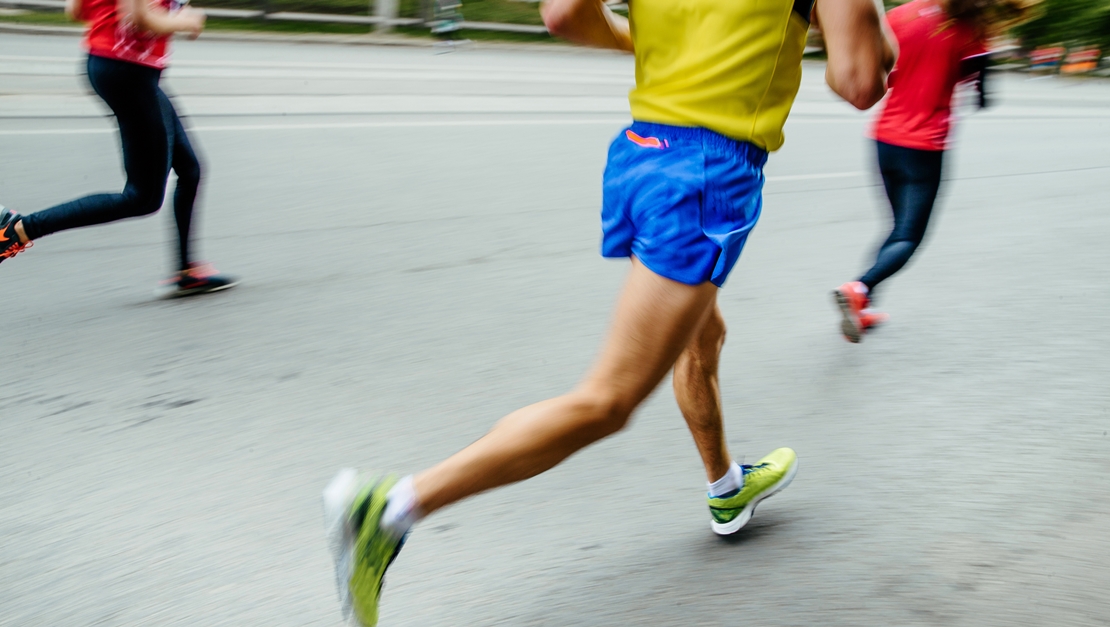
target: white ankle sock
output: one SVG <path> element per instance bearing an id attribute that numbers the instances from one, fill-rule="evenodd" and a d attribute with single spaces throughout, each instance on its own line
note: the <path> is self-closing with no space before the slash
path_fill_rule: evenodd
<path id="1" fill-rule="evenodd" d="M 380 522 L 380 528 L 398 538 L 404 536 L 414 524 L 424 517 L 416 505 L 416 495 L 413 485 L 413 479 L 411 475 L 403 478 L 387 493 L 387 503 Z"/>
<path id="2" fill-rule="evenodd" d="M 710 497 L 718 497 L 740 489 L 744 483 L 743 473 L 740 465 L 733 461 L 729 469 L 723 477 L 707 485 Z"/>

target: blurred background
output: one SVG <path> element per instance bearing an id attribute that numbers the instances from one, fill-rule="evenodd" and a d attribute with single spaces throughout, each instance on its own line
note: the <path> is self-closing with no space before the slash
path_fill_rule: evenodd
<path id="1" fill-rule="evenodd" d="M 0 625 L 216 626 L 341 624 L 319 503 L 322 486 L 342 465 L 414 472 L 477 438 L 508 410 L 566 390 L 592 361 L 627 264 L 598 256 L 598 212 L 607 144 L 627 122 L 632 59 L 553 43 L 542 33 L 487 29 L 480 22 L 537 27 L 537 5 L 498 0 L 436 6 L 428 24 L 401 23 L 365 3 L 205 2 L 205 7 L 270 13 L 212 19 L 213 29 L 196 41 L 179 41 L 162 83 L 189 128 L 205 166 L 197 230 L 199 255 L 244 281 L 233 291 L 192 300 L 156 301 L 151 291 L 173 266 L 171 214 L 52 235 L 0 267 L 4 328 L 0 430 Z M 1042 16 L 1009 34 L 1015 51 L 1000 62 L 991 109 L 960 104 L 942 193 L 925 246 L 881 298 L 894 320 L 858 346 L 843 342 L 828 291 L 864 268 L 890 224 L 867 133 L 872 115 L 839 102 L 825 87 L 819 46 L 807 62 L 784 148 L 770 159 L 763 216 L 720 299 L 730 332 L 721 367 L 722 394 L 733 450 L 749 462 L 778 445 L 796 448 L 802 464 L 792 488 L 764 504 L 741 536 L 722 542 L 707 529 L 701 465 L 666 385 L 637 415 L 631 428 L 535 480 L 468 501 L 420 524 L 387 579 L 382 625 L 1030 625 L 1104 625 L 1108 622 L 1110 482 L 1109 180 L 1110 92 L 1105 59 L 1068 62 L 1074 51 L 1107 48 L 1106 3 L 1046 0 Z M 0 203 L 26 213 L 123 183 L 115 124 L 83 78 L 81 34 L 44 1 L 7 3 L 0 25 Z M 395 19 L 421 19 L 427 4 L 398 3 Z M 343 15 L 369 21 L 314 21 L 299 13 Z"/>
<path id="2" fill-rule="evenodd" d="M 210 16 L 209 28 L 268 32 L 337 33 L 360 34 L 369 31 L 414 36 L 432 35 L 449 40 L 464 39 L 551 42 L 538 12 L 539 0 L 199 0 L 196 5 L 206 9 Z M 1069 52 L 1078 56 L 1068 69 L 1076 74 L 1108 69 L 1102 53 L 1110 49 L 1110 4 L 1104 0 L 1038 0 L 1033 18 L 1009 31 L 1005 46 L 1013 51 L 1011 62 L 1039 64 L 1048 63 L 1054 70 L 1064 65 Z M 0 22 L 56 25 L 66 23 L 61 13 L 65 0 L 1 0 Z M 811 29 L 810 53 L 819 55 L 823 46 L 819 30 Z M 609 5 L 619 12 L 627 12 L 626 3 L 616 2 Z M 886 1 L 887 9 L 904 3 L 900 1 Z"/>

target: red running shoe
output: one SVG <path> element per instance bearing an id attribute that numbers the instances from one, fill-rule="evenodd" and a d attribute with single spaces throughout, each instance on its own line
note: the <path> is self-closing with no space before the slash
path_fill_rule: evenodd
<path id="1" fill-rule="evenodd" d="M 22 252 L 34 244 L 29 241 L 24 244 L 15 229 L 15 223 L 19 221 L 22 216 L 5 208 L 0 205 L 0 262 Z"/>
<path id="2" fill-rule="evenodd" d="M 857 280 L 842 285 L 833 291 L 834 299 L 842 314 L 843 318 L 841 328 L 844 337 L 850 342 L 859 344 L 865 332 L 889 320 L 889 316 L 884 313 L 876 312 L 870 309 L 870 300 L 866 286 Z"/>
<path id="3" fill-rule="evenodd" d="M 860 322 L 864 332 L 866 332 L 888 321 L 889 319 L 889 315 L 885 313 L 875 311 L 867 307 L 860 312 Z"/>

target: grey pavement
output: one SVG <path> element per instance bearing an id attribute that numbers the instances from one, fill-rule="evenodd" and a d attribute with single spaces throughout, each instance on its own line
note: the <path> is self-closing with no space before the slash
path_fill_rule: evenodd
<path id="1" fill-rule="evenodd" d="M 203 257 L 244 280 L 235 291 L 188 301 L 156 302 L 150 291 L 170 267 L 170 215 L 52 235 L 1 267 L 4 393 L 0 396 L 0 625 L 324 626 L 341 624 L 317 499 L 324 484 L 341 465 L 415 471 L 475 440 L 508 410 L 565 391 L 591 362 L 628 264 L 598 257 L 600 182 L 607 143 L 625 122 L 632 67 L 627 57 L 546 49 L 458 50 L 200 41 L 181 43 L 165 81 L 206 159 L 199 246 Z M 998 83 L 1000 106 L 982 114 L 963 106 L 931 239 L 911 265 L 879 293 L 892 322 L 857 346 L 840 339 L 828 290 L 862 271 L 888 220 L 865 131 L 869 117 L 835 101 L 822 82 L 822 65 L 808 64 L 785 148 L 770 159 L 763 217 L 720 300 L 731 330 L 722 365 L 722 390 L 733 451 L 750 462 L 776 446 L 794 446 L 802 464 L 794 485 L 765 504 L 738 538 L 723 542 L 709 532 L 701 467 L 669 391 L 659 391 L 629 428 L 538 478 L 452 507 L 421 523 L 387 578 L 383 626 L 589 625 L 1110 625 L 1110 436 L 1108 307 L 1110 303 L 1110 83 L 1006 76 Z M 0 38 L 0 202 L 23 213 L 123 184 L 112 122 L 81 80 L 78 38 L 3 34 Z"/>

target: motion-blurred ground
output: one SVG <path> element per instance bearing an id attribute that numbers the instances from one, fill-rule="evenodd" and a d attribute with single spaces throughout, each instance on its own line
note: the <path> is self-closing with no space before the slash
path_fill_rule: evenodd
<path id="1" fill-rule="evenodd" d="M 154 302 L 150 289 L 170 269 L 170 215 L 52 236 L 1 267 L 4 373 L 0 420 L 0 625 L 336 625 L 340 622 L 317 496 L 340 465 L 416 471 L 475 439 L 506 411 L 567 389 L 591 361 L 627 264 L 597 256 L 600 179 L 607 143 L 625 121 L 632 63 L 625 57 L 569 51 L 467 50 L 436 56 L 431 50 L 204 42 L 182 43 L 166 82 L 206 158 L 200 253 L 245 281 L 235 292 L 184 302 Z M 1110 512 L 1110 340 L 1105 327 L 1110 300 L 1110 85 L 1007 77 L 999 83 L 1000 107 L 962 120 L 927 248 L 879 295 L 893 322 L 857 347 L 841 340 L 827 292 L 863 269 L 887 222 L 861 115 L 834 101 L 822 83 L 822 66 L 810 64 L 782 152 L 771 158 L 763 220 L 720 299 L 731 329 L 721 373 L 733 449 L 751 462 L 778 445 L 795 446 L 803 464 L 792 488 L 764 505 L 738 540 L 721 542 L 708 529 L 701 467 L 670 394 L 660 392 L 626 431 L 533 481 L 453 507 L 419 526 L 389 576 L 382 625 L 1110 625 L 1108 516 Z M 5 35 L 0 38 L 0 202 L 23 213 L 122 183 L 114 127 L 80 80 L 78 39 Z"/>

